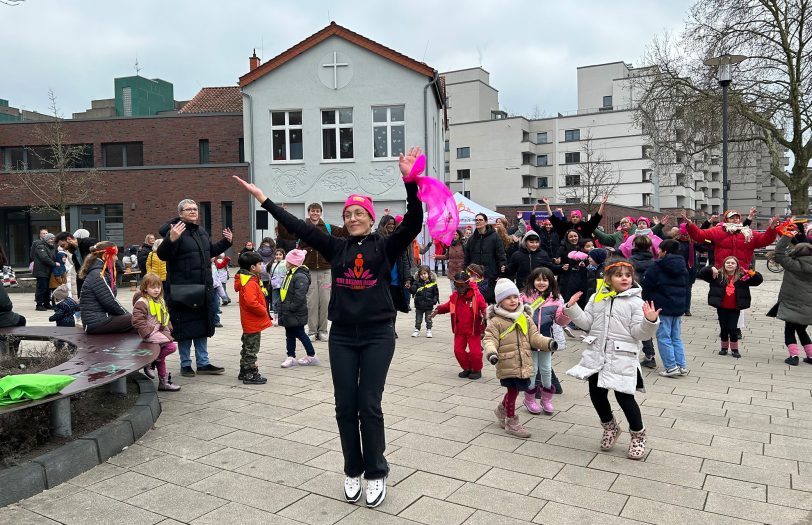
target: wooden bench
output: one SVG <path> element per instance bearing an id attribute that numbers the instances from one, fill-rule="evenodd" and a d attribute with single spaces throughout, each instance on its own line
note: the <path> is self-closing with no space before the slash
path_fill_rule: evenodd
<path id="1" fill-rule="evenodd" d="M 76 347 L 76 351 L 72 358 L 61 364 L 39 373 L 67 375 L 72 376 L 76 379 L 59 393 L 39 400 L 31 400 L 0 407 L 0 415 L 38 405 L 49 403 L 51 427 L 54 434 L 60 436 L 70 436 L 72 432 L 69 396 L 105 385 L 110 385 L 112 393 L 126 394 L 126 376 L 152 363 L 159 356 L 160 348 L 158 344 L 143 342 L 136 332 L 109 334 L 89 335 L 76 328 L 31 326 L 28 327 L 0 328 L 0 344 L 5 343 L 5 348 L 10 348 L 8 337 L 14 337 L 26 340 L 53 341 L 63 341 Z"/>
<path id="2" fill-rule="evenodd" d="M 122 275 L 122 279 L 121 280 L 122 284 L 128 281 L 130 285 L 130 289 L 134 290 L 137 286 L 141 276 L 141 270 L 132 270 L 128 267 Z"/>

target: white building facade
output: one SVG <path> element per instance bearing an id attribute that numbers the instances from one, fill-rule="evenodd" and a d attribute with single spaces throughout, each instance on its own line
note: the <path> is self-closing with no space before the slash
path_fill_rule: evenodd
<path id="1" fill-rule="evenodd" d="M 332 24 L 262 65 L 252 56 L 251 71 L 239 79 L 244 101 L 245 154 L 251 166 L 251 177 L 274 202 L 286 204 L 289 212 L 304 218 L 308 203 L 318 202 L 323 205 L 325 221 L 340 225 L 342 205 L 349 194 L 357 193 L 372 196 L 378 217 L 387 207 L 392 215 L 405 212 L 405 192 L 398 167 L 398 156 L 412 146 L 421 146 L 427 156 L 426 175 L 442 179 L 444 128 L 442 85 L 436 71 L 425 65 L 336 24 Z"/>
<path id="2" fill-rule="evenodd" d="M 722 213 L 721 159 L 717 153 L 709 153 L 701 157 L 658 166 L 652 159 L 649 137 L 635 122 L 631 77 L 644 71 L 619 62 L 578 68 L 578 110 L 549 118 L 509 117 L 498 109 L 498 92 L 489 85 L 489 74 L 480 68 L 443 73 L 447 87 L 449 126 L 445 168 L 446 180 L 453 189 L 490 208 L 502 205 L 529 204 L 544 196 L 557 203 L 581 202 L 589 191 L 583 188 L 597 179 L 595 165 L 613 187 L 611 199 L 616 204 L 660 211 L 686 209 L 709 213 Z M 764 151 L 737 152 L 732 148 L 728 174 L 731 181 L 730 206 L 745 210 L 757 205 L 762 214 L 783 213 L 788 201 L 786 188 L 769 175 L 769 158 Z M 470 105 L 461 108 L 462 100 Z"/>

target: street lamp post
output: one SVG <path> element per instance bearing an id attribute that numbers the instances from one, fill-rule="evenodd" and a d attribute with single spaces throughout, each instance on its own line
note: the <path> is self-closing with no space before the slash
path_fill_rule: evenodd
<path id="1" fill-rule="evenodd" d="M 718 68 L 718 80 L 719 84 L 722 88 L 722 115 L 723 119 L 722 128 L 723 133 L 722 154 L 722 213 L 728 209 L 728 193 L 729 189 L 728 168 L 728 88 L 732 80 L 732 66 L 740 63 L 749 57 L 742 55 L 735 55 L 725 54 L 718 57 L 711 58 L 704 60 L 704 64 L 708 66 L 714 66 Z"/>

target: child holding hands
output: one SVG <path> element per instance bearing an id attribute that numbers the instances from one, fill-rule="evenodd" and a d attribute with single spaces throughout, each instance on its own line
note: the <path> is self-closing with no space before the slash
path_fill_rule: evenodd
<path id="1" fill-rule="evenodd" d="M 610 263 L 605 269 L 603 286 L 590 297 L 584 309 L 579 306 L 580 292 L 573 295 L 566 304 L 564 311 L 580 329 L 588 331 L 589 335 L 584 340 L 587 346 L 578 365 L 569 370 L 567 374 L 580 379 L 588 379 L 590 398 L 600 419 L 603 431 L 600 447 L 604 451 L 612 449 L 620 434 L 621 430 L 613 415 L 607 394 L 610 389 L 615 391 L 615 396 L 629 424 L 631 439 L 627 457 L 637 460 L 645 456 L 646 433 L 639 407 L 634 398 L 635 390 L 643 390 L 643 383 L 638 361 L 641 341 L 650 339 L 655 335 L 659 325 L 659 311 L 652 303 L 644 302 L 641 296 L 642 289 L 636 285 L 633 265 L 624 259 Z"/>
<path id="2" fill-rule="evenodd" d="M 498 279 L 495 288 L 496 305 L 488 307 L 488 321 L 483 342 L 485 354 L 489 361 L 496 366 L 496 373 L 501 385 L 508 390 L 494 412 L 500 425 L 508 434 L 527 439 L 531 434 L 521 423 L 515 413 L 515 403 L 520 390 L 527 390 L 534 373 L 532 351 L 537 349 L 543 352 L 550 352 L 557 349 L 557 343 L 552 339 L 541 335 L 532 318 L 532 309 L 521 301 L 519 291 L 515 284 L 507 279 Z"/>

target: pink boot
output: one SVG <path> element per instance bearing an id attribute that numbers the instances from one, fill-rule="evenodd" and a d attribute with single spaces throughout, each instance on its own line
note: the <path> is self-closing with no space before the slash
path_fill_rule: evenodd
<path id="1" fill-rule="evenodd" d="M 807 357 L 803 361 L 809 364 L 812 364 L 812 344 L 806 344 L 808 345 L 803 345 L 803 348 Z"/>
<path id="2" fill-rule="evenodd" d="M 541 387 L 541 397 L 540 401 L 543 412 L 547 415 L 552 415 L 554 412 L 554 407 L 552 402 L 555 391 L 554 386 L 548 389 Z"/>
<path id="3" fill-rule="evenodd" d="M 536 389 L 534 388 L 529 391 L 525 391 L 524 405 L 528 411 L 532 414 L 536 415 L 541 413 L 542 409 L 536 401 L 535 397 L 535 393 Z"/>
<path id="4" fill-rule="evenodd" d="M 149 378 L 153 380 L 156 376 L 152 369 L 153 368 L 153 364 L 149 364 L 151 365 L 148 365 L 143 368 L 143 373 Z"/>
<path id="5" fill-rule="evenodd" d="M 181 390 L 181 386 L 173 384 L 172 385 L 170 377 L 165 376 L 159 377 L 159 381 L 158 390 L 161 391 L 177 391 Z"/>

